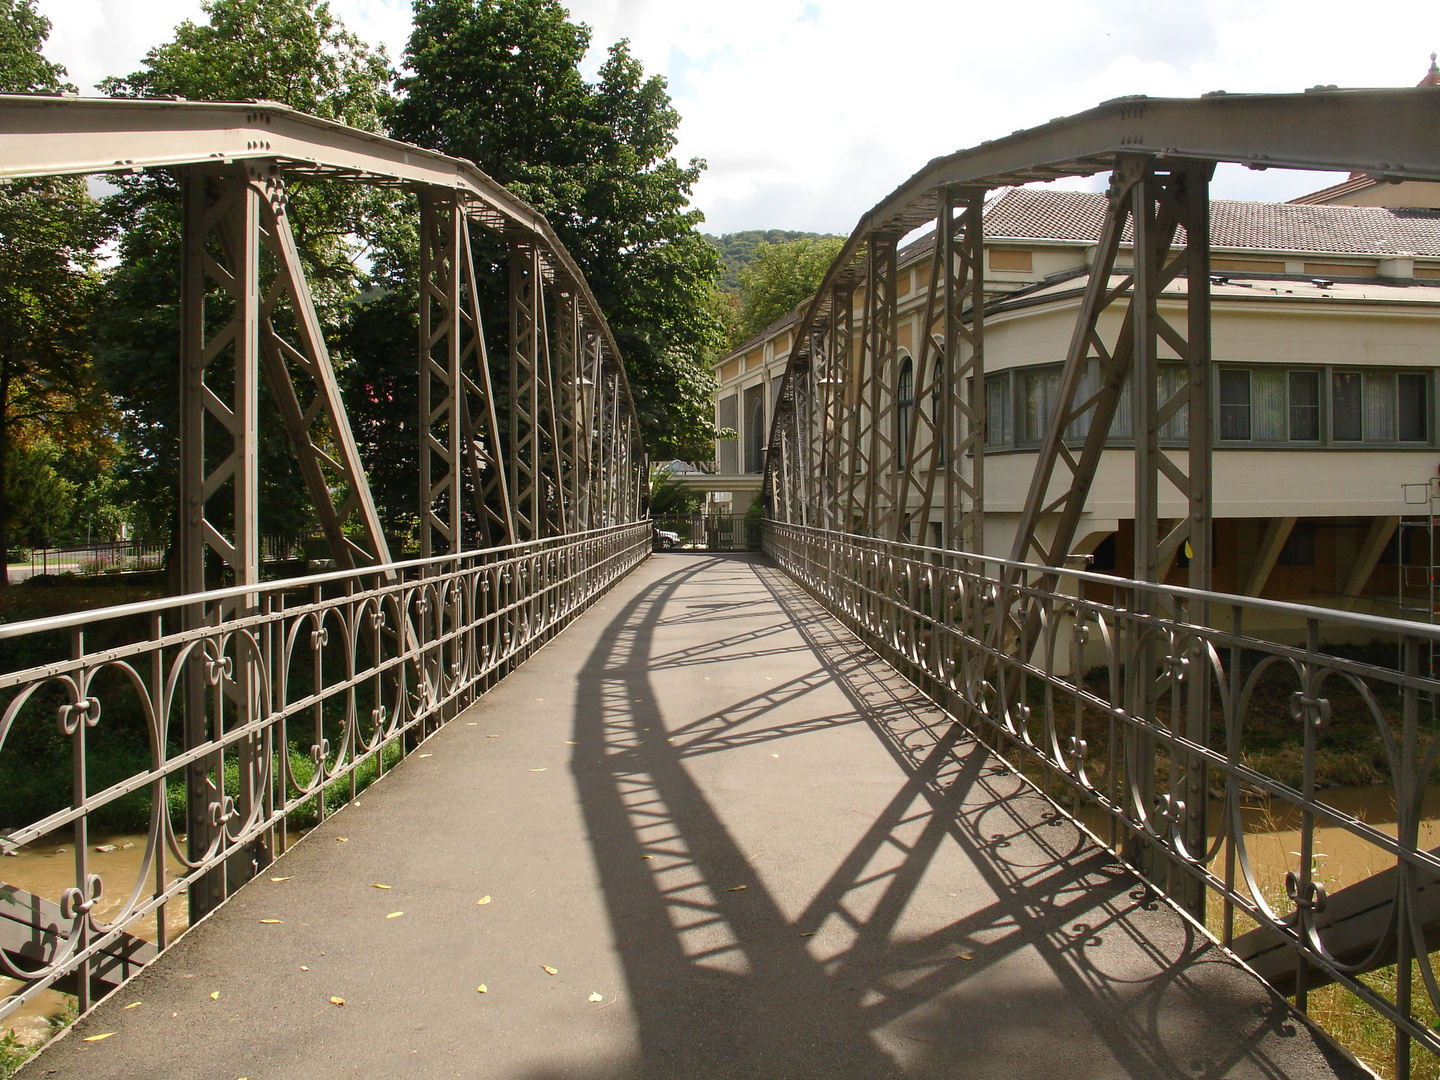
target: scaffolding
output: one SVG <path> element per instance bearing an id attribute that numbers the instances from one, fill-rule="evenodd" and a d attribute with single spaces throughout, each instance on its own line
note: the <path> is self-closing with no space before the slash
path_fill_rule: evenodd
<path id="1" fill-rule="evenodd" d="M 1435 624 L 1440 595 L 1437 591 L 1437 572 L 1440 568 L 1437 558 L 1437 519 L 1440 515 L 1440 476 L 1426 482 L 1401 484 L 1406 512 L 1400 517 L 1395 534 L 1398 600 L 1400 618 Z M 1421 660 L 1426 675 L 1434 676 L 1440 652 L 1433 642 L 1422 646 Z"/>

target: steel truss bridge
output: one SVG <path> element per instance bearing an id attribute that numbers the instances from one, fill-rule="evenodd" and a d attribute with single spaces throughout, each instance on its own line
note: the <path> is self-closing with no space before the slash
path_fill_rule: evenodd
<path id="1" fill-rule="evenodd" d="M 1416 847 L 1422 801 L 1440 746 L 1417 735 L 1417 718 L 1435 699 L 1430 628 L 1356 618 L 1347 625 L 1400 645 L 1402 674 L 1363 670 L 1319 653 L 1338 627 L 1336 612 L 1260 612 L 1253 601 L 1211 593 L 1213 452 L 1209 186 L 1216 164 L 1363 173 L 1388 181 L 1440 181 L 1440 91 L 1319 87 L 1299 95 L 1207 95 L 1195 101 L 1128 97 L 932 161 L 861 218 L 796 328 L 765 456 L 766 550 L 867 641 L 913 676 L 965 724 L 1017 749 L 1070 797 L 1106 808 L 1114 841 L 1202 922 L 1208 893 L 1223 899 L 1223 937 L 1230 942 L 1236 908 L 1288 944 L 1280 984 L 1305 1007 L 1307 985 L 1338 980 L 1432 1051 L 1440 1052 L 1440 1035 L 1412 1017 L 1411 967 L 1416 964 L 1432 1006 L 1440 996 L 1430 957 L 1436 915 L 1420 897 L 1440 876 L 1440 858 Z M 1108 208 L 1065 356 L 1057 396 L 1009 552 L 985 552 L 984 202 L 999 187 L 1109 172 Z M 1365 686 L 1364 704 L 1385 737 L 1395 782 L 1399 843 L 1317 799 L 1314 764 L 1337 684 Z M 1127 382 L 1134 388 L 1134 577 L 1102 604 L 1114 580 L 1070 572 L 1072 545 Z M 1297 684 L 1289 706 L 1306 731 L 1304 781 L 1297 790 L 1245 769 L 1238 756 L 1254 690 L 1274 663 L 1292 668 Z M 1281 897 L 1267 897 L 1245 858 L 1240 796 L 1243 789 L 1267 791 L 1301 815 L 1300 857 Z M 914 391 L 907 430 L 899 430 L 896 251 L 904 238 L 929 225 L 934 244 L 914 359 Z M 1362 894 L 1328 898 L 1312 857 L 1316 824 L 1346 829 L 1385 850 L 1394 870 Z M 1388 999 L 1357 976 L 1397 957 L 1405 975 Z M 1184 383 L 1161 397 L 1157 363 L 1163 354 L 1185 365 Z M 1161 430 L 1183 410 L 1188 413 L 1188 449 L 1162 448 Z M 1184 545 L 1189 547 L 1188 590 L 1159 587 Z M 1207 793 L 1217 772 L 1228 794 L 1222 822 L 1207 821 Z M 1287 616 L 1297 628 L 1281 647 L 1252 630 Z M 1173 488 L 1188 509 L 1178 520 L 1160 516 L 1161 496 Z M 1084 665 L 1099 663 L 1111 674 L 1108 688 L 1084 683 Z M 1397 1069 L 1407 1075 L 1409 1042 L 1397 1043 Z M 1372 695 L 1382 685 L 1398 702 L 1387 710 Z M 1227 745 L 1210 744 L 1218 711 Z M 1253 670 L 1240 659 L 1247 650 L 1266 658 Z M 1355 931 L 1359 911 L 1368 911 L 1375 925 Z"/>
<path id="2" fill-rule="evenodd" d="M 1420 727 L 1440 688 L 1421 661 L 1438 637 L 1428 626 L 1222 595 L 1210 591 L 1211 495 L 1208 186 L 1217 161 L 1440 181 L 1440 91 L 1317 91 L 1293 96 L 1210 95 L 1197 101 L 1125 99 L 933 162 L 863 218 L 801 322 L 768 445 L 766 549 L 775 562 L 949 713 L 1005 753 L 1059 799 L 1099 810 L 1109 844 L 1304 1008 L 1310 987 L 1338 981 L 1396 1027 L 1396 1072 L 1408 1076 L 1411 1041 L 1440 1053 L 1440 1037 L 1422 1018 L 1440 997 L 1429 954 L 1440 859 L 1419 843 L 1423 794 L 1440 752 Z M 20 981 L 0 1016 L 58 985 L 79 994 L 81 1008 L 167 945 L 167 905 L 204 915 L 286 847 L 289 815 L 340 798 L 461 711 L 646 557 L 644 458 L 619 353 L 581 275 L 541 217 L 469 164 L 270 105 L 0 98 L 0 177 L 173 169 L 183 189 L 181 543 L 184 596 L 0 629 L 0 645 L 55 651 L 0 675 L 0 752 L 25 724 L 55 723 L 74 753 L 72 805 L 0 837 L 6 854 L 63 828 L 74 828 L 75 882 L 54 905 L 11 889 L 0 909 L 0 972 Z M 420 343 L 422 559 L 390 559 L 290 230 L 286 190 L 312 177 L 403 188 L 419 194 L 423 258 Z M 1109 210 L 1013 551 L 984 552 L 982 201 L 997 186 L 1110 171 Z M 256 409 L 262 376 L 276 401 L 339 570 L 298 581 L 262 582 L 258 559 Z M 1066 560 L 1126 378 L 1134 384 L 1136 560 L 1133 581 L 1074 570 Z M 1395 837 L 1325 802 L 1314 763 L 1336 700 L 1371 717 L 1389 752 L 1398 819 Z M 901 239 L 928 222 L 937 228 L 914 397 L 942 404 L 896 438 L 896 250 Z M 141 791 L 153 807 L 143 871 L 120 908 L 98 915 L 103 886 L 86 861 L 92 818 Z M 1303 733 L 1303 781 L 1295 786 L 1246 767 L 1239 746 L 1267 678 L 1283 670 L 1293 682 L 1288 704 Z M 510 380 L 496 407 L 468 239 L 472 223 L 509 244 Z M 1258 791 L 1297 814 L 1300 858 L 1277 895 L 1246 853 L 1241 794 Z M 87 781 L 89 732 L 125 709 L 142 718 L 151 765 L 101 790 Z M 1313 860 L 1320 828 L 1336 828 L 1371 846 L 1390 870 L 1328 896 Z M 1397 640 L 1402 663 L 1392 670 L 1320 651 L 1337 627 Z M 1190 378 L 1163 401 L 1154 375 L 1162 346 L 1182 358 Z M 1163 451 L 1157 433 L 1183 407 L 1190 416 L 1187 454 Z M 1160 291 L 1186 277 L 1183 326 L 1159 316 Z M 1190 512 L 1176 524 L 1157 516 L 1162 483 L 1181 490 Z M 1174 553 L 1190 543 L 1189 588 L 1159 584 Z M 1303 629 L 1282 643 L 1253 629 L 1286 618 Z M 206 559 L 220 560 L 233 586 L 206 591 Z M 184 794 L 184 835 L 165 808 L 171 791 Z M 1389 985 L 1360 979 L 1386 963 L 1400 966 Z M 1127 229 L 1134 241 L 1133 267 L 1116 265 Z M 1219 822 L 1205 808 L 1216 785 L 1226 792 Z M 1081 391 L 1092 361 L 1102 368 L 1099 390 Z M 1065 434 L 1084 418 L 1089 431 L 1078 447 Z M 1108 672 L 1099 685 L 1082 677 L 1088 663 Z M 131 933 L 149 921 L 154 943 Z"/>

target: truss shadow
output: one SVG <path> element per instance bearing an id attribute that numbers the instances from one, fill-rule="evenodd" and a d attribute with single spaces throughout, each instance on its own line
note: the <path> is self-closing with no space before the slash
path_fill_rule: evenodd
<path id="1" fill-rule="evenodd" d="M 638 591 L 614 618 L 580 672 L 573 772 L 638 1030 L 636 1056 L 563 1075 L 615 1080 L 949 1077 L 1064 1080 L 1079 1076 L 1275 1077 L 1347 1074 L 1348 1061 L 1330 1059 L 1283 1006 L 1150 895 L 1143 885 L 825 614 L 806 595 L 757 557 L 694 560 Z M 860 722 L 867 724 L 901 768 L 899 788 L 797 916 L 738 844 L 723 811 L 686 767 L 688 758 Z M 668 603 L 718 571 L 716 586 L 753 605 L 749 590 L 763 587 L 789 632 L 798 632 L 817 667 L 709 716 L 666 729 L 649 680 Z M 968 866 L 977 884 L 947 909 L 928 896 L 929 929 L 917 934 L 907 917 L 938 857 Z M 768 715 L 833 682 L 854 711 L 774 724 Z M 562 1072 L 536 1071 L 527 1080 L 545 1080 Z"/>

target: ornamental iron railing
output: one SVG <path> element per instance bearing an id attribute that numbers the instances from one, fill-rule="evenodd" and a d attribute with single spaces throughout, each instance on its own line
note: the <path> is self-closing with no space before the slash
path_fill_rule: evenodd
<path id="1" fill-rule="evenodd" d="M 327 805 L 352 799 L 358 785 L 379 775 L 521 662 L 647 556 L 652 540 L 648 521 L 466 553 L 177 597 L 0 627 L 0 773 L 18 785 L 27 772 L 64 774 L 60 789 L 18 803 L 0 798 L 0 813 L 36 811 L 24 820 L 0 820 L 0 856 L 61 838 L 73 852 L 73 884 L 49 898 L 0 882 L 0 975 L 17 983 L 0 1002 L 0 1020 L 53 987 L 77 994 L 81 1010 L 168 945 L 178 921 L 169 907 L 188 903 L 191 923 L 282 853 L 295 836 L 295 822 L 323 820 Z M 119 817 L 138 813 L 148 820 L 143 852 L 121 888 L 124 902 L 101 918 L 99 901 L 114 885 L 95 871 L 91 844 Z"/>
<path id="2" fill-rule="evenodd" d="M 1396 1075 L 1408 1076 L 1411 1040 L 1440 1054 L 1440 1033 L 1431 1027 L 1440 996 L 1431 948 L 1440 948 L 1440 841 L 1433 785 L 1440 754 L 1440 684 L 1422 663 L 1440 627 L 1025 564 L 767 520 L 763 547 L 778 565 L 965 727 L 989 742 L 1037 785 L 1091 826 L 1097 836 L 1304 1011 L 1315 988 L 1335 982 L 1394 1026 Z M 1365 792 L 1369 812 L 1357 808 L 1354 790 L 1330 786 L 1331 777 L 1359 768 L 1385 785 Z"/>

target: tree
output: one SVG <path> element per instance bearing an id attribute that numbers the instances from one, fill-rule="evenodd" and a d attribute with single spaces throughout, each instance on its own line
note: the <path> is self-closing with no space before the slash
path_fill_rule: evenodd
<path id="1" fill-rule="evenodd" d="M 780 243 L 762 243 L 757 246 L 752 261 L 740 274 L 741 313 L 737 343 L 762 331 L 776 320 L 810 298 L 820 286 L 829 267 L 844 245 L 844 237 L 809 237 Z"/>
<path id="2" fill-rule="evenodd" d="M 704 355 L 721 340 L 721 328 L 706 297 L 719 271 L 718 256 L 697 230 L 703 215 L 688 207 L 691 190 L 705 165 L 695 158 L 682 167 L 673 156 L 678 120 L 662 77 L 647 77 L 624 40 L 612 45 L 594 83 L 586 83 L 579 69 L 591 41 L 588 27 L 573 23 L 558 0 L 417 0 L 392 134 L 472 161 L 544 213 L 586 277 L 627 361 L 641 422 L 652 456 L 702 458 L 710 455 L 711 374 Z M 492 291 L 485 299 L 490 334 L 498 340 L 505 334 L 503 251 L 477 243 Z"/>
<path id="3" fill-rule="evenodd" d="M 65 433 L 82 442 L 104 438 L 109 429 L 109 402 L 96 385 L 88 324 L 95 291 L 95 252 L 104 236 L 104 221 L 81 178 L 62 177 L 7 182 L 0 186 L 0 552 L 8 551 L 11 530 L 19 523 L 11 497 L 16 487 L 6 474 L 18 447 L 35 432 Z M 42 49 L 51 24 L 36 12 L 33 0 L 0 0 L 0 92 L 53 92 L 68 88 L 63 68 L 44 59 Z M 0 561 L 0 585 L 9 582 Z"/>
<path id="4" fill-rule="evenodd" d="M 378 133 L 391 106 L 387 57 L 347 31 L 325 3 L 314 0 L 205 0 L 205 22 L 185 21 L 176 30 L 173 40 L 149 50 L 140 71 L 103 81 L 104 92 L 123 97 L 177 95 L 194 100 L 266 99 Z M 121 232 L 119 264 L 107 279 L 105 313 L 100 329 L 102 361 L 109 385 L 126 409 L 126 436 L 135 446 L 132 486 L 146 521 L 169 530 L 174 528 L 178 467 L 179 187 L 172 175 L 156 172 L 118 181 L 119 192 L 107 200 L 107 210 Z M 328 338 L 336 335 L 367 273 L 362 263 L 372 252 L 367 246 L 394 235 L 399 196 L 385 190 L 321 180 L 292 184 L 288 192 L 292 229 Z M 305 490 L 274 409 L 261 407 L 261 514 L 267 531 L 302 532 L 312 521 Z M 413 344 L 406 355 L 413 371 Z"/>

